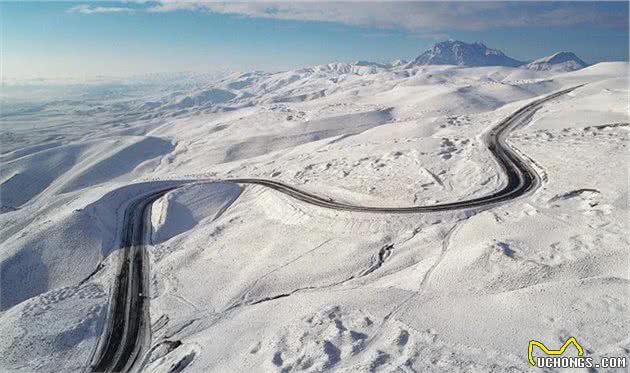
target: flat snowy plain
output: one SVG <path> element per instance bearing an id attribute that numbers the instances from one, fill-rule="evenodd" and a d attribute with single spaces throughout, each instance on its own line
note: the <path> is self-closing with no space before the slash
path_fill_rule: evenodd
<path id="1" fill-rule="evenodd" d="M 148 372 L 272 372 L 276 371 L 407 372 L 527 372 L 527 343 L 534 338 L 553 348 L 575 335 L 589 356 L 630 356 L 628 197 L 628 63 L 601 63 L 575 72 L 559 73 L 503 67 L 403 66 L 388 68 L 366 64 L 333 64 L 280 73 L 152 76 L 121 80 L 10 83 L 4 86 L 0 119 L 0 198 L 0 372 L 80 372 L 90 365 L 107 322 L 108 307 L 123 251 L 120 247 L 123 213 L 132 198 L 180 180 L 205 180 L 170 191 L 153 204 L 150 216 L 150 313 L 152 336 L 143 369 Z M 505 175 L 481 140 L 482 134 L 529 102 L 553 92 L 583 84 L 579 89 L 544 104 L 527 125 L 512 132 L 507 141 L 535 165 L 544 182 L 535 192 L 493 208 L 401 215 L 338 211 L 310 205 L 266 187 L 207 181 L 251 177 L 272 179 L 348 204 L 401 207 L 460 201 L 493 193 L 503 185 Z"/>

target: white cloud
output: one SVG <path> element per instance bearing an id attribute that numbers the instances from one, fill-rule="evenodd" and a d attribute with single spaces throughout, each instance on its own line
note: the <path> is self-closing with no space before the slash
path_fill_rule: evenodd
<path id="1" fill-rule="evenodd" d="M 447 29 L 476 30 L 504 27 L 537 26 L 566 26 L 591 24 L 628 27 L 628 14 L 606 12 L 593 2 L 542 2 L 524 1 L 520 2 L 500 1 L 479 2 L 475 1 L 443 2 L 436 1 L 422 2 L 410 1 L 406 2 L 390 1 L 370 2 L 350 1 L 341 2 L 323 1 L 316 2 L 298 1 L 289 2 L 249 1 L 224 2 L 196 0 L 160 0 L 147 3 L 141 8 L 133 8 L 121 6 L 109 7 L 84 4 L 72 7 L 67 11 L 86 14 L 103 13 L 132 13 L 137 11 L 156 12 L 189 11 L 205 11 L 224 14 L 231 14 L 245 17 L 303 21 L 312 21 L 333 22 L 351 25 L 384 28 L 402 28 L 415 32 L 440 33 Z M 136 2 L 145 3 L 141 0 Z"/>
<path id="2" fill-rule="evenodd" d="M 113 7 L 95 6 L 87 4 L 80 4 L 82 5 L 77 5 L 70 8 L 67 11 L 71 13 L 92 14 L 105 13 L 131 13 L 135 12 L 135 9 L 126 7 Z"/>
<path id="3" fill-rule="evenodd" d="M 207 9 L 206 4 L 195 2 L 182 2 L 169 1 L 165 2 L 161 2 L 160 4 L 152 6 L 146 9 L 149 12 L 153 12 L 157 13 L 164 12 L 178 11 L 183 10 L 190 11 Z"/>
<path id="4" fill-rule="evenodd" d="M 604 24 L 620 26 L 627 25 L 627 15 L 602 12 L 594 3 L 584 3 L 562 2 L 553 4 L 537 2 L 398 2 L 391 1 L 379 2 L 269 2 L 265 1 L 243 2 L 228 2 L 163 0 L 147 9 L 151 12 L 164 12 L 182 10 L 200 10 L 251 17 L 290 20 L 334 22 L 353 25 L 387 28 L 400 27 L 410 30 L 443 30 L 449 28 L 467 30 L 475 30 L 499 27 L 538 26 L 562 26 L 592 24 Z"/>

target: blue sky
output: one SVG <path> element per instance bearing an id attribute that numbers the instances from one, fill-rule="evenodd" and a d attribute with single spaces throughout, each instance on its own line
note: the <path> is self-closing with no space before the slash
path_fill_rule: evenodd
<path id="1" fill-rule="evenodd" d="M 297 3 L 239 3 L 175 2 L 167 1 L 156 2 L 0 2 L 3 76 L 7 78 L 121 76 L 132 74 L 158 72 L 237 70 L 280 70 L 328 62 L 363 60 L 383 62 L 400 58 L 412 59 L 437 41 L 449 38 L 471 42 L 478 41 L 502 50 L 511 57 L 523 60 L 535 59 L 561 50 L 573 51 L 587 62 L 628 59 L 628 2 L 544 2 L 501 2 L 399 3 L 395 2 Z"/>

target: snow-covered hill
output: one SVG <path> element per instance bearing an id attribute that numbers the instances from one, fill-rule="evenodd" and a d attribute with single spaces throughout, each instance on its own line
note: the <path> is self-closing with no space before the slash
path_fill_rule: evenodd
<path id="1" fill-rule="evenodd" d="M 499 50 L 489 48 L 481 43 L 473 43 L 471 44 L 455 40 L 450 40 L 436 43 L 431 49 L 424 52 L 415 59 L 414 63 L 420 65 L 447 65 L 470 66 L 507 66 L 514 67 L 522 65 L 523 62 L 513 59 L 507 56 Z"/>
<path id="2" fill-rule="evenodd" d="M 525 68 L 537 71 L 556 71 L 558 72 L 567 71 L 565 72 L 578 70 L 588 66 L 584 61 L 571 52 L 557 52 L 555 54 L 541 58 L 531 62 L 524 66 Z"/>
<path id="3" fill-rule="evenodd" d="M 628 72 L 628 63 L 601 63 L 569 73 L 500 66 L 478 67 L 359 62 L 327 64 L 280 72 L 223 73 L 210 76 L 187 75 L 121 82 L 97 82 L 70 87 L 3 86 L 0 131 L 0 372 L 78 372 L 86 369 L 107 319 L 109 299 L 122 258 L 119 246 L 124 211 L 130 200 L 182 179 L 270 178 L 345 203 L 375 206 L 416 206 L 468 199 L 491 193 L 505 184 L 505 176 L 482 141 L 483 133 L 534 99 L 564 88 L 587 84 L 544 105 L 527 125 L 511 133 L 509 142 L 537 163 L 545 177 L 542 187 L 521 199 L 483 211 L 393 215 L 334 211 L 310 205 L 263 187 L 204 182 L 169 192 L 151 207 L 150 287 L 151 342 L 144 372 L 182 372 L 373 371 L 530 371 L 523 348 L 533 337 L 553 343 L 570 333 L 585 338 L 590 356 L 601 354 L 628 356 L 628 208 L 626 171 Z"/>

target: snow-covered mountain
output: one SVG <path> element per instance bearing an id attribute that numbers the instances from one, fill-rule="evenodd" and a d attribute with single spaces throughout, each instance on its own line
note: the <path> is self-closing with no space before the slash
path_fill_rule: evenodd
<path id="1" fill-rule="evenodd" d="M 436 43 L 431 49 L 424 52 L 415 59 L 414 63 L 420 65 L 447 65 L 470 66 L 505 66 L 516 67 L 524 64 L 522 62 L 511 58 L 507 56 L 499 50 L 489 48 L 481 43 L 475 43 L 471 44 L 460 41 L 452 40 Z"/>
<path id="2" fill-rule="evenodd" d="M 406 65 L 410 62 L 409 61 L 402 59 L 399 59 L 392 61 L 390 64 L 391 67 L 398 67 Z"/>
<path id="3" fill-rule="evenodd" d="M 546 335 L 544 328 L 568 328 L 580 336 L 595 328 L 602 333 L 596 342 L 603 347 L 623 344 L 630 332 L 627 311 L 627 283 L 618 279 L 627 269 L 627 229 L 596 229 L 592 226 L 625 227 L 628 210 L 626 178 L 613 177 L 627 164 L 624 149 L 629 137 L 627 124 L 628 62 L 602 63 L 568 74 L 509 67 L 462 68 L 458 66 L 357 62 L 325 64 L 274 73 L 262 71 L 161 75 L 66 84 L 33 82 L 1 88 L 0 130 L 0 372 L 77 372 L 89 367 L 106 333 L 116 281 L 127 250 L 120 245 L 122 233 L 134 208 L 160 190 L 171 190 L 146 208 L 146 222 L 136 215 L 151 246 L 146 246 L 151 318 L 143 319 L 153 336 L 146 340 L 145 372 L 182 371 L 186 373 L 293 370 L 403 370 L 453 372 L 473 363 L 479 371 L 512 369 L 518 355 L 526 367 L 520 341 Z M 510 137 L 510 143 L 545 166 L 550 180 L 532 196 L 488 210 L 447 211 L 418 215 L 380 215 L 327 209 L 260 186 L 215 182 L 224 179 L 260 178 L 276 180 L 341 203 L 369 206 L 418 206 L 477 198 L 503 189 L 503 171 L 486 148 L 483 136 L 521 106 L 552 93 L 587 82 L 575 92 L 547 102 Z M 547 322 L 549 315 L 563 315 L 568 321 Z M 469 310 L 444 318 L 444 309 Z M 539 307 L 523 307 L 534 300 Z"/>
<path id="4" fill-rule="evenodd" d="M 589 66 L 572 52 L 558 52 L 552 55 L 538 59 L 524 66 L 529 69 L 537 71 L 573 71 Z"/>
<path id="5" fill-rule="evenodd" d="M 353 62 L 353 65 L 358 66 L 373 66 L 381 68 L 387 68 L 390 66 L 388 65 L 374 62 L 368 61 L 361 60 Z"/>

